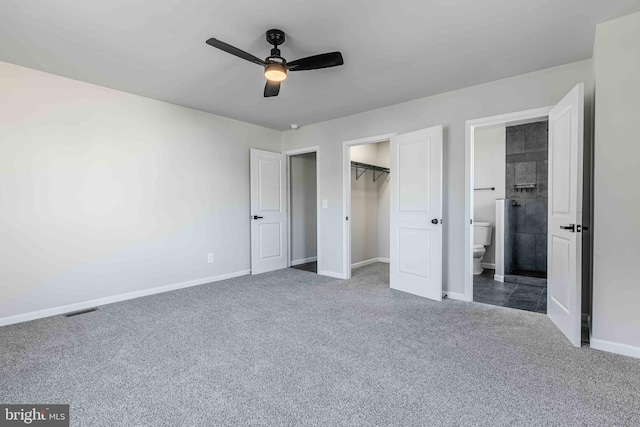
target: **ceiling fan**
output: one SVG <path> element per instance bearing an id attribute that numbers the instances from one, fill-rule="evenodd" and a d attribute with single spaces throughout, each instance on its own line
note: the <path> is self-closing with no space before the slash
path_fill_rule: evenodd
<path id="1" fill-rule="evenodd" d="M 270 97 L 277 96 L 279 92 L 281 82 L 287 78 L 288 71 L 299 71 L 312 70 L 343 65 L 343 58 L 341 52 L 335 52 L 320 54 L 299 59 L 288 63 L 281 55 L 278 46 L 283 44 L 285 40 L 285 33 L 277 29 L 271 29 L 266 32 L 266 39 L 268 43 L 274 46 L 271 50 L 271 55 L 264 60 L 214 38 L 207 39 L 206 43 L 212 46 L 243 59 L 264 67 L 264 75 L 267 80 L 264 92 L 264 97 Z"/>

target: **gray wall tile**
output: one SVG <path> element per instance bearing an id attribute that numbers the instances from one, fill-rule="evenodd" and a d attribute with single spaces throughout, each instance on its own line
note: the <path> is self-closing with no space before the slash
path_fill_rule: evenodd
<path id="1" fill-rule="evenodd" d="M 518 126 L 512 127 L 506 127 L 506 154 L 508 155 L 525 153 L 525 130 Z"/>
<path id="2" fill-rule="evenodd" d="M 536 271 L 542 271 L 547 272 L 547 234 L 536 234 Z"/>
<path id="3" fill-rule="evenodd" d="M 527 154 L 521 153 L 523 154 L 519 154 L 507 155 L 506 158 L 506 163 L 526 162 L 528 160 L 527 158 Z"/>
<path id="4" fill-rule="evenodd" d="M 526 199 L 525 220 L 526 225 L 525 228 L 525 232 L 533 234 L 547 234 L 547 199 L 545 198 Z"/>
<path id="5" fill-rule="evenodd" d="M 517 201 L 513 199 L 509 199 L 508 212 L 508 222 L 506 226 L 505 227 L 506 233 L 508 229 L 508 234 L 514 234 L 515 232 L 515 210 L 516 206 L 513 205 Z"/>
<path id="6" fill-rule="evenodd" d="M 515 170 L 515 164 L 511 163 L 507 163 L 506 166 L 505 184 L 506 184 L 505 198 L 514 198 Z"/>
<path id="7" fill-rule="evenodd" d="M 512 200 L 510 199 L 505 199 L 503 224 L 505 236 L 511 233 L 510 229 L 513 221 L 512 218 L 513 214 L 512 213 Z"/>
<path id="8" fill-rule="evenodd" d="M 536 236 L 533 234 L 514 234 L 514 268 L 520 270 L 535 270 L 536 266 Z"/>
<path id="9" fill-rule="evenodd" d="M 520 162 L 515 164 L 515 184 L 528 184 L 536 182 L 536 162 Z"/>
<path id="10" fill-rule="evenodd" d="M 526 203 L 525 199 L 514 199 L 519 206 L 514 208 L 514 233 L 526 233 Z"/>
<path id="11" fill-rule="evenodd" d="M 545 121 L 526 125 L 525 132 L 525 152 L 529 153 L 532 152 L 547 151 L 548 132 L 547 127 L 549 123 Z"/>
<path id="12" fill-rule="evenodd" d="M 505 236 L 504 247 L 505 254 L 504 257 L 504 274 L 510 274 L 513 270 L 513 245 L 514 235 L 510 234 Z"/>
<path id="13" fill-rule="evenodd" d="M 546 151 L 541 151 L 537 152 L 529 152 L 525 154 L 526 160 L 527 161 L 536 161 L 547 160 L 548 158 L 548 152 Z"/>
<path id="14" fill-rule="evenodd" d="M 548 161 L 544 161 L 538 161 L 536 166 L 537 184 L 537 196 L 540 198 L 548 198 Z"/>
<path id="15" fill-rule="evenodd" d="M 548 125 L 546 121 L 510 127 L 507 128 L 506 178 L 506 197 L 513 200 L 522 207 L 516 207 L 509 210 L 510 220 L 505 235 L 505 275 L 514 270 L 546 271 L 546 263 L 547 255 L 546 251 L 548 176 Z M 536 189 L 531 191 L 515 191 L 514 184 L 536 184 Z"/>
<path id="16" fill-rule="evenodd" d="M 504 238 L 504 274 L 510 274 L 513 270 L 513 234 L 510 234 Z"/>
<path id="17" fill-rule="evenodd" d="M 515 163 L 515 184 L 529 184 L 536 183 L 536 162 L 522 162 L 518 163 Z M 534 198 L 538 195 L 535 189 L 526 191 L 527 190 L 522 190 L 518 191 L 516 188 L 514 195 L 514 197 L 519 198 Z"/>
<path id="18" fill-rule="evenodd" d="M 537 193 L 535 189 L 526 191 L 525 190 L 519 191 L 515 191 L 514 197 L 516 197 L 526 199 L 531 198 L 535 198 L 537 197 Z"/>

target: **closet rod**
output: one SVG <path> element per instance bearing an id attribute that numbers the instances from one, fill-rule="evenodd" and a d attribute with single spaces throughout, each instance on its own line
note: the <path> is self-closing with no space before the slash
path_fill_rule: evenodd
<path id="1" fill-rule="evenodd" d="M 484 187 L 482 188 L 474 188 L 475 192 L 476 191 L 486 190 L 495 191 L 495 187 Z"/>
<path id="2" fill-rule="evenodd" d="M 382 167 L 359 162 L 351 161 L 351 167 L 356 169 L 356 181 L 368 170 L 373 170 L 373 180 L 374 182 L 378 179 L 385 173 L 389 174 L 390 172 L 389 168 Z M 358 171 L 362 168 L 362 172 Z M 378 176 L 375 172 L 379 172 Z"/>

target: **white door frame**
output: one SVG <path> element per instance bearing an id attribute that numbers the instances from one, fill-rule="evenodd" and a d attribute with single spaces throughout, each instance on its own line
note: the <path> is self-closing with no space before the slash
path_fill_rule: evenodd
<path id="1" fill-rule="evenodd" d="M 397 132 L 375 136 L 345 141 L 343 143 L 343 152 L 342 156 L 343 160 L 343 234 L 343 268 L 342 279 L 351 279 L 351 230 L 350 223 L 346 218 L 350 217 L 351 207 L 351 168 L 350 147 L 359 145 L 380 143 L 381 142 L 390 141 L 391 137 L 396 136 Z"/>
<path id="2" fill-rule="evenodd" d="M 321 227 L 320 212 L 321 207 L 320 190 L 320 171 L 319 160 L 320 146 L 316 145 L 302 148 L 284 151 L 282 154 L 286 155 L 286 179 L 287 205 L 286 209 L 288 238 L 287 245 L 287 267 L 291 267 L 291 259 L 292 255 L 291 248 L 291 207 L 290 168 L 290 157 L 297 155 L 311 153 L 316 153 L 316 220 L 317 228 L 316 233 L 317 273 L 321 272 Z"/>
<path id="3" fill-rule="evenodd" d="M 465 238 L 465 284 L 464 301 L 473 301 L 473 228 L 472 224 L 474 209 L 474 158 L 475 130 L 485 128 L 508 126 L 513 126 L 521 124 L 530 123 L 540 119 L 548 119 L 549 113 L 554 106 L 548 106 L 539 108 L 470 120 L 465 121 Z"/>

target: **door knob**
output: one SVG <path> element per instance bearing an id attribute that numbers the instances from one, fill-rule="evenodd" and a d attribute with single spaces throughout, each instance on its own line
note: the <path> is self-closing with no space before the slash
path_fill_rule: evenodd
<path id="1" fill-rule="evenodd" d="M 438 224 L 438 220 L 436 219 L 432 219 L 431 222 L 433 224 Z"/>
<path id="2" fill-rule="evenodd" d="M 568 225 L 570 226 L 560 226 L 560 229 L 567 230 L 569 230 L 571 232 L 575 232 L 575 225 L 573 224 Z"/>
<path id="3" fill-rule="evenodd" d="M 263 217 L 261 216 L 255 215 L 251 218 L 255 220 L 259 219 L 263 219 Z"/>

